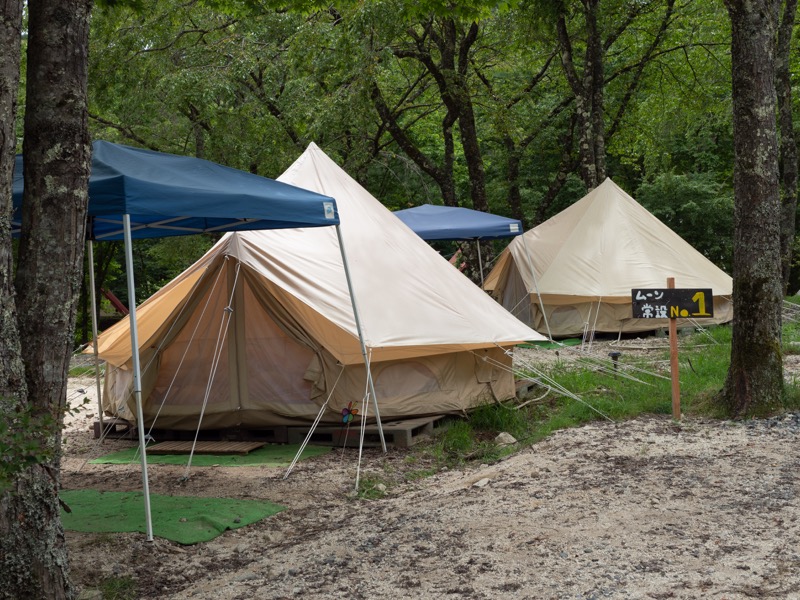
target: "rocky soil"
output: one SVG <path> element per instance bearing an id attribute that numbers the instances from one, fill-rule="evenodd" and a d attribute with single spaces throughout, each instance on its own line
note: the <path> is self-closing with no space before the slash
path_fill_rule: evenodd
<path id="1" fill-rule="evenodd" d="M 148 543 L 141 534 L 98 535 L 67 532 L 73 575 L 85 598 L 101 597 L 93 591 L 105 577 L 133 578 L 140 598 L 226 600 L 303 598 L 308 599 L 497 599 L 701 598 L 705 599 L 800 598 L 800 504 L 797 479 L 800 468 L 800 413 L 742 423 L 685 418 L 679 425 L 665 417 L 645 417 L 622 423 L 600 423 L 558 432 L 498 463 L 446 471 L 405 482 L 404 474 L 419 473 L 433 466 L 409 451 L 366 451 L 361 475 L 388 482 L 387 495 L 374 501 L 353 498 L 357 451 L 338 449 L 325 456 L 301 462 L 286 481 L 283 470 L 264 467 L 193 467 L 190 479 L 182 483 L 183 467 L 150 466 L 152 492 L 271 500 L 289 507 L 278 515 L 195 546 L 182 546 L 161 540 Z M 108 440 L 99 446 L 87 430 L 94 416 L 91 407 L 71 420 L 67 431 L 61 483 L 68 489 L 137 490 L 142 484 L 137 466 L 89 465 L 86 460 L 132 443 Z M 73 380 L 71 387 L 91 395 L 92 380 Z"/>

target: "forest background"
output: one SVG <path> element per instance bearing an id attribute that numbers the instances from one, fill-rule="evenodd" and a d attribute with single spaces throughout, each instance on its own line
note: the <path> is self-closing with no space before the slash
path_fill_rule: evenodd
<path id="1" fill-rule="evenodd" d="M 363 0 L 336 8 L 298 0 L 288 12 L 267 10 L 268 0 L 209 0 L 178 4 L 140 0 L 105 0 L 91 11 L 92 0 L 12 0 L 0 4 L 0 131 L 5 233 L 0 248 L 0 339 L 0 435 L 9 490 L 0 495 L 0 597 L 72 598 L 57 498 L 66 379 L 83 254 L 90 150 L 88 120 L 93 137 L 200 156 L 274 177 L 314 140 L 391 207 L 438 201 L 523 217 L 527 227 L 546 218 L 610 175 L 659 212 L 671 226 L 722 266 L 726 256 L 732 265 L 736 306 L 728 378 L 715 400 L 733 415 L 759 414 L 784 405 L 780 299 L 790 283 L 790 250 L 796 238 L 797 160 L 792 107 L 792 45 L 796 0 L 726 0 L 730 31 L 719 6 L 704 3 L 584 1 L 574 4 L 557 1 L 493 3 L 489 9 L 480 1 L 407 3 Z M 179 271 L 213 240 L 203 239 L 176 246 L 138 245 L 137 278 L 155 287 Z M 13 246 L 10 235 L 12 158 L 24 136 L 25 186 L 21 241 Z M 731 169 L 735 180 L 731 251 L 702 247 L 721 243 L 730 211 Z M 116 269 L 113 247 L 106 244 L 99 274 L 110 284 Z M 696 213 L 709 217 L 709 227 L 698 227 L 687 199 L 700 190 Z"/>
<path id="2" fill-rule="evenodd" d="M 462 18 L 456 9 L 447 16 L 429 17 L 411 3 L 388 1 L 357 3 L 305 13 L 277 11 L 246 0 L 139 1 L 133 4 L 96 5 L 91 19 L 89 83 L 90 129 L 94 138 L 198 157 L 275 178 L 313 141 L 317 143 L 391 210 L 427 203 L 458 205 L 521 219 L 527 229 L 558 213 L 608 176 L 717 265 L 731 273 L 733 214 L 733 150 L 729 20 L 724 4 L 710 0 L 561 1 L 533 0 L 485 12 L 480 19 Z M 210 235 L 137 241 L 135 265 L 140 297 L 144 299 L 198 258 L 215 240 Z M 96 245 L 97 286 L 109 289 L 127 303 L 120 247 L 108 242 Z M 79 306 L 76 341 L 88 341 L 89 311 L 85 298 Z M 800 284 L 800 272 L 794 259 L 783 283 L 792 291 Z M 792 75 L 800 67 L 794 50 L 787 65 Z M 796 240 L 792 213 L 790 237 Z"/>

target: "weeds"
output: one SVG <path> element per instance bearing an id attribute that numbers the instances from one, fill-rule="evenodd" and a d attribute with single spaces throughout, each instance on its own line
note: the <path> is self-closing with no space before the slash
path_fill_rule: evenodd
<path id="1" fill-rule="evenodd" d="M 137 590 L 135 581 L 130 577 L 126 576 L 122 577 L 110 576 L 101 581 L 98 588 L 102 595 L 103 600 L 132 600 L 137 597 Z"/>
<path id="2" fill-rule="evenodd" d="M 367 476 L 360 479 L 358 487 L 358 498 L 370 500 L 383 498 L 387 494 L 388 488 L 387 484 L 380 478 L 373 476 Z"/>
<path id="3" fill-rule="evenodd" d="M 550 393 L 545 401 L 518 408 L 514 405 L 491 403 L 478 407 L 464 419 L 455 421 L 441 430 L 432 443 L 419 447 L 417 451 L 432 459 L 436 467 L 419 472 L 419 476 L 469 461 L 493 462 L 527 444 L 541 440 L 555 431 L 605 419 L 619 421 L 645 414 L 670 415 L 672 410 L 669 349 L 665 348 L 646 357 L 622 354 L 618 359 L 618 371 L 594 361 L 579 362 L 560 360 L 544 374 L 579 397 L 581 401 Z M 731 327 L 718 326 L 680 337 L 679 364 L 682 413 L 692 415 L 723 417 L 713 398 L 723 388 L 730 360 Z M 800 323 L 787 322 L 783 331 L 783 354 L 800 354 Z M 800 387 L 793 379 L 786 384 L 785 408 L 800 408 Z M 500 448 L 493 440 L 501 432 L 508 432 L 520 443 Z M 629 372 L 642 381 L 635 381 L 623 375 Z"/>

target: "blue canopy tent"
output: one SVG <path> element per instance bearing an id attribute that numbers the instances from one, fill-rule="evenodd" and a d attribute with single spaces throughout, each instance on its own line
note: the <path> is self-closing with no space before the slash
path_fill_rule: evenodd
<path id="1" fill-rule="evenodd" d="M 90 179 L 87 238 L 91 240 L 124 240 L 123 214 L 131 218 L 131 238 L 145 238 L 243 230 L 324 226 L 339 225 L 335 199 L 286 184 L 201 159 L 157 152 L 97 140 L 94 144 Z M 12 232 L 17 235 L 21 222 L 23 182 L 23 155 L 17 155 L 14 174 Z"/>
<path id="2" fill-rule="evenodd" d="M 423 239 L 427 241 L 444 240 L 473 240 L 477 241 L 513 237 L 523 233 L 522 221 L 466 208 L 426 204 L 416 207 L 395 211 L 394 214 Z M 481 279 L 483 282 L 483 269 L 479 244 L 477 244 Z"/>
<path id="3" fill-rule="evenodd" d="M 89 198 L 87 230 L 89 261 L 93 260 L 92 240 L 124 240 L 125 246 L 130 325 L 133 362 L 133 387 L 137 409 L 138 429 L 141 453 L 148 540 L 153 540 L 141 395 L 141 369 L 139 361 L 131 239 L 245 230 L 329 226 L 336 227 L 357 328 L 369 378 L 370 372 L 339 225 L 338 211 L 334 199 L 314 192 L 200 159 L 135 148 L 98 140 L 93 145 L 92 164 L 88 188 Z M 16 155 L 13 190 L 12 236 L 19 236 L 23 211 L 23 156 Z M 94 291 L 94 274 L 92 268 L 91 277 L 93 319 L 97 315 Z M 96 322 L 93 322 L 94 338 L 97 338 Z M 377 403 L 373 394 L 378 422 Z"/>
<path id="4" fill-rule="evenodd" d="M 523 233 L 522 221 L 466 208 L 426 204 L 416 207 L 395 211 L 394 214 L 423 239 L 427 241 L 440 240 L 483 240 L 513 237 Z"/>

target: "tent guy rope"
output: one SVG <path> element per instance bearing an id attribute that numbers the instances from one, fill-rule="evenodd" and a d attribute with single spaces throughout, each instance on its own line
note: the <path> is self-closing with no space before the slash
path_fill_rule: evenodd
<path id="1" fill-rule="evenodd" d="M 211 369 L 208 379 L 196 430 L 185 472 L 184 479 L 188 479 L 189 474 L 204 415 L 206 410 L 212 387 L 220 361 L 230 323 L 234 310 L 232 306 L 241 268 L 241 262 L 237 262 L 234 280 L 231 290 L 227 306 L 223 309 L 222 317 L 214 351 Z"/>

